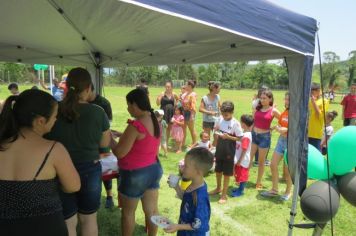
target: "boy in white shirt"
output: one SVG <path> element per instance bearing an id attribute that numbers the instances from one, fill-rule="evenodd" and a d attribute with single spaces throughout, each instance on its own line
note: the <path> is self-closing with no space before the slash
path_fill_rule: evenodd
<path id="1" fill-rule="evenodd" d="M 251 133 L 252 127 L 254 120 L 252 116 L 246 114 L 241 116 L 240 120 L 242 129 L 244 130 L 243 136 L 240 141 L 236 142 L 236 146 L 235 159 L 236 163 L 234 169 L 234 175 L 236 183 L 239 184 L 239 188 L 234 188 L 232 191 L 231 197 L 238 197 L 244 195 L 244 189 L 249 177 L 250 153 L 251 149 L 252 137 Z"/>
<path id="2" fill-rule="evenodd" d="M 234 159 L 236 148 L 236 141 L 239 141 L 243 135 L 240 123 L 233 117 L 234 108 L 234 104 L 230 101 L 224 101 L 221 106 L 221 116 L 216 122 L 214 128 L 215 133 L 218 137 L 215 155 L 216 158 L 215 163 L 216 180 L 217 186 L 213 191 L 209 192 L 210 195 L 222 193 L 218 203 L 223 204 L 227 202 L 227 192 L 229 184 L 230 177 L 233 176 L 234 163 Z M 222 176 L 224 176 L 223 181 L 223 186 L 221 186 Z"/>

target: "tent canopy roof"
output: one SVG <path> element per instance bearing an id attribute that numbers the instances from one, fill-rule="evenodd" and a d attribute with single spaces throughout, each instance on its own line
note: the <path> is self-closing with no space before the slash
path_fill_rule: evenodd
<path id="1" fill-rule="evenodd" d="M 147 0 L 130 1 L 104 0 L 77 0 L 73 1 L 63 0 L 50 0 L 46 1 L 28 0 L 5 1 L 0 2 L 0 61 L 31 63 L 76 65 L 88 65 L 99 64 L 106 67 L 110 66 L 125 65 L 133 66 L 144 65 L 221 62 L 226 61 L 272 59 L 301 55 L 314 55 L 314 39 L 317 28 L 314 19 L 284 9 L 264 0 L 219 0 L 169 1 Z"/>

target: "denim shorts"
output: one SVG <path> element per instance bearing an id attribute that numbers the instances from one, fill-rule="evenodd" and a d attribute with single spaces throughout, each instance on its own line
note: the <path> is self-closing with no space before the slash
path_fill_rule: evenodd
<path id="1" fill-rule="evenodd" d="M 279 154 L 282 155 L 284 155 L 284 153 L 287 148 L 287 138 L 282 136 L 279 136 L 276 146 L 274 151 Z"/>
<path id="2" fill-rule="evenodd" d="M 257 145 L 260 148 L 269 148 L 271 144 L 271 134 L 270 132 L 262 133 L 257 133 L 253 131 L 252 132 L 252 143 Z"/>
<path id="3" fill-rule="evenodd" d="M 132 170 L 126 170 L 120 169 L 120 174 L 118 191 L 125 196 L 129 198 L 141 198 L 146 190 L 158 189 L 160 187 L 159 183 L 163 173 L 163 171 L 160 163 L 157 162 L 149 166 L 143 168 Z"/>
<path id="4" fill-rule="evenodd" d="M 101 177 L 102 173 L 101 166 L 100 162 L 88 161 L 90 162 L 79 163 L 75 163 L 74 165 L 79 174 L 81 182 L 81 187 L 79 191 L 74 193 L 65 193 L 62 191 L 60 191 L 60 198 L 62 202 L 64 219 L 68 219 L 77 213 L 86 214 L 90 214 L 94 213 L 98 210 L 100 206 L 102 185 Z"/>

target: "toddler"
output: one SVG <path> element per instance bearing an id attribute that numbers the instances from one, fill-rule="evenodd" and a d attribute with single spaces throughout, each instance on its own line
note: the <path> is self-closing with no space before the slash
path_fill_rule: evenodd
<path id="1" fill-rule="evenodd" d="M 182 107 L 177 107 L 176 106 L 174 115 L 172 118 L 171 122 L 173 123 L 171 131 L 171 137 L 175 140 L 176 144 L 176 149 L 177 149 L 176 153 L 180 153 L 182 148 L 182 144 L 183 138 L 184 137 L 183 130 L 184 120 L 183 111 Z"/>
<path id="2" fill-rule="evenodd" d="M 167 122 L 163 119 L 164 113 L 164 111 L 160 109 L 155 111 L 155 115 L 158 121 L 160 127 L 161 133 L 160 142 L 161 148 L 163 149 L 164 155 L 162 156 L 166 157 L 167 155 L 167 148 L 166 131 L 168 126 Z"/>

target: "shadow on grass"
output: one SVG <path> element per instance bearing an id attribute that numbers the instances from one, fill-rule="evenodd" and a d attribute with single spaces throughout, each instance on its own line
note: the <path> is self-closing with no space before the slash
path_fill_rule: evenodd
<path id="1" fill-rule="evenodd" d="M 102 197 L 101 200 L 101 206 L 98 212 L 97 218 L 99 229 L 99 235 L 112 236 L 116 236 L 121 235 L 121 209 L 117 207 L 117 199 L 114 199 L 115 205 L 114 207 L 110 208 L 105 208 L 105 203 L 106 197 Z M 134 235 L 147 235 L 145 231 L 145 226 L 136 223 L 135 226 Z M 137 209 L 138 212 L 141 209 Z"/>

